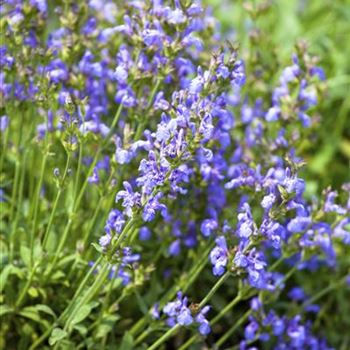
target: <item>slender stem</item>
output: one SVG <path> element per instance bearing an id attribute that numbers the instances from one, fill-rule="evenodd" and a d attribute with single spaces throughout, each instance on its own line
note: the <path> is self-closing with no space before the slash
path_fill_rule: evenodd
<path id="1" fill-rule="evenodd" d="M 71 158 L 69 153 L 68 152 L 66 164 L 64 172 L 62 179 L 62 183 L 61 183 L 56 196 L 54 203 L 53 208 L 51 212 L 47 228 L 44 235 L 43 245 L 43 249 L 45 250 L 49 235 L 50 231 L 56 212 L 60 198 L 64 188 L 64 183 L 66 179 L 68 173 L 70 161 Z"/>
<path id="2" fill-rule="evenodd" d="M 149 347 L 148 348 L 147 350 L 154 350 L 160 346 L 162 344 L 175 333 L 176 333 L 180 326 L 181 325 L 177 324 L 175 326 L 171 328 L 161 337 L 154 343 Z"/>
<path id="3" fill-rule="evenodd" d="M 98 316 L 91 328 L 92 328 L 99 325 L 103 318 L 104 314 L 108 307 L 110 298 L 113 288 L 115 280 L 116 272 L 117 274 L 117 270 L 116 268 L 113 272 L 108 290 L 103 301 L 103 304 Z M 102 341 L 103 342 L 105 342 L 106 335 Z M 118 283 L 121 283 L 119 280 Z"/>
<path id="4" fill-rule="evenodd" d="M 333 290 L 339 287 L 345 283 L 348 276 L 344 276 L 343 278 L 335 283 L 331 284 L 317 293 L 311 298 L 307 300 L 302 304 L 301 308 L 303 309 L 307 306 L 314 303 L 316 301 Z"/>
<path id="5" fill-rule="evenodd" d="M 33 258 L 33 252 L 35 235 L 37 228 L 38 211 L 39 205 L 39 199 L 45 172 L 47 161 L 48 156 L 48 152 L 46 149 L 44 156 L 41 167 L 41 171 L 37 189 L 34 200 L 34 214 L 33 223 L 30 241 L 31 257 L 31 261 Z"/>
<path id="6" fill-rule="evenodd" d="M 49 220 L 48 225 L 45 232 L 43 241 L 42 245 L 44 250 L 46 249 L 46 245 L 47 243 L 50 230 L 53 223 L 53 218 L 54 220 L 55 215 L 58 205 L 62 191 L 62 190 L 60 187 L 57 192 L 57 193 L 52 210 L 50 216 Z"/>
<path id="7" fill-rule="evenodd" d="M 81 141 L 80 140 L 79 149 L 78 164 L 76 174 L 74 188 L 74 197 L 72 198 L 77 198 L 78 193 L 79 181 L 81 170 L 82 163 L 83 147 L 83 142 Z"/>
<path id="8" fill-rule="evenodd" d="M 53 329 L 56 325 L 56 323 L 55 323 L 49 327 L 34 343 L 30 346 L 29 350 L 34 350 L 49 336 Z"/>
<path id="9" fill-rule="evenodd" d="M 79 310 L 83 305 L 88 303 L 98 291 L 100 289 L 106 278 L 109 270 L 109 266 L 108 262 L 105 262 L 101 269 L 98 273 L 98 275 L 94 282 L 91 286 L 86 293 L 76 305 L 68 317 L 64 327 L 64 331 L 68 329 L 73 318 L 74 318 L 75 314 L 74 310 Z"/>
<path id="10" fill-rule="evenodd" d="M 98 275 L 94 282 L 87 291 L 82 298 L 78 301 L 76 305 L 72 310 L 72 312 L 68 315 L 68 319 L 65 323 L 63 330 L 68 332 L 69 334 L 71 331 L 70 329 L 70 325 L 76 314 L 76 310 L 78 310 L 84 305 L 90 302 L 90 301 L 100 289 L 106 278 L 109 270 L 109 266 L 108 262 L 105 262 L 98 274 Z M 59 341 L 55 346 L 53 350 L 59 349 L 60 345 Z"/>
<path id="11" fill-rule="evenodd" d="M 86 188 L 87 187 L 89 178 L 95 166 L 102 151 L 101 147 L 96 153 L 94 158 L 89 168 L 85 179 L 78 195 L 75 197 L 73 207 L 73 212 L 76 212 L 79 206 L 85 192 Z"/>
<path id="12" fill-rule="evenodd" d="M 26 284 L 21 292 L 21 293 L 17 300 L 15 304 L 16 309 L 17 308 L 21 305 L 24 298 L 25 297 L 28 290 L 32 282 L 36 269 L 38 265 L 35 265 L 32 269 L 32 270 L 26 283 Z"/>
<path id="13" fill-rule="evenodd" d="M 90 222 L 83 239 L 83 246 L 85 247 L 88 242 L 89 241 L 92 230 L 95 224 L 95 222 L 98 216 L 99 212 L 104 200 L 106 197 L 108 193 L 103 193 L 105 194 L 101 195 L 98 203 L 96 207 L 95 208 L 93 216 Z M 113 172 L 111 171 L 110 175 L 108 178 L 105 186 L 106 186 L 107 191 L 104 192 L 108 192 L 108 188 L 113 178 Z"/>
<path id="14" fill-rule="evenodd" d="M 252 313 L 252 309 L 250 309 L 246 311 L 246 312 L 243 316 L 238 318 L 238 319 L 232 327 L 215 343 L 216 347 L 219 348 L 228 338 L 232 336 L 232 335 L 237 329 L 240 326 L 246 321 L 251 314 Z"/>
<path id="15" fill-rule="evenodd" d="M 230 273 L 231 272 L 226 272 L 216 283 L 207 294 L 204 299 L 200 302 L 199 307 L 200 308 L 201 308 L 207 303 L 220 287 L 226 280 L 229 277 Z"/>
<path id="16" fill-rule="evenodd" d="M 15 206 L 17 194 L 18 186 L 19 182 L 20 166 L 20 161 L 18 160 L 16 161 L 15 170 L 15 174 L 14 178 L 12 194 L 11 199 L 10 219 L 12 221 L 15 210 Z"/>
<path id="17" fill-rule="evenodd" d="M 102 205 L 105 198 L 104 196 L 101 196 L 97 205 L 95 208 L 94 213 L 91 220 L 89 225 L 84 236 L 83 241 L 83 246 L 85 247 L 89 240 L 92 232 L 93 227 L 94 229 L 95 222 L 98 216 Z"/>
<path id="18" fill-rule="evenodd" d="M 96 207 L 95 208 L 93 216 L 89 225 L 89 227 L 85 233 L 83 240 L 83 245 L 85 249 L 85 247 L 90 237 L 92 231 L 93 225 L 94 224 L 96 220 L 103 202 L 103 197 L 101 197 Z M 77 257 L 72 265 L 68 274 L 68 275 L 67 279 L 70 280 L 75 270 L 79 260 L 79 256 L 77 253 Z M 88 256 L 87 259 L 89 259 Z"/>
<path id="19" fill-rule="evenodd" d="M 50 277 L 52 272 L 55 267 L 61 252 L 65 244 L 71 227 L 73 222 L 73 219 L 70 217 L 64 231 L 62 235 L 58 246 L 56 251 L 52 262 L 49 266 L 46 273 L 45 274 L 47 277 L 47 281 Z"/>
<path id="20" fill-rule="evenodd" d="M 8 143 L 9 127 L 5 130 L 4 135 L 4 139 L 3 137 L 4 142 L 3 143 L 1 152 L 0 157 L 0 174 L 2 173 L 4 161 L 5 159 L 6 151 Z"/>
<path id="21" fill-rule="evenodd" d="M 33 343 L 29 350 L 33 350 L 37 348 L 50 334 L 54 327 L 70 313 L 75 303 L 79 297 L 82 291 L 83 290 L 92 274 L 103 259 L 103 258 L 102 254 L 96 261 L 94 265 L 90 268 L 89 272 L 86 274 L 83 280 L 80 284 L 77 290 L 72 299 L 57 321 L 52 324 L 45 332 L 42 336 Z"/>
<path id="22" fill-rule="evenodd" d="M 89 279 L 103 259 L 103 258 L 102 254 L 95 262 L 94 264 L 89 270 L 80 284 L 73 297 L 71 301 L 68 305 L 67 307 L 61 315 L 59 319 L 61 320 L 64 319 L 67 314 L 70 313 L 75 302 L 78 298 L 87 284 L 87 283 Z"/>
<path id="23" fill-rule="evenodd" d="M 18 137 L 17 144 L 16 142 L 17 151 L 16 149 L 18 158 L 16 160 L 15 177 L 13 191 L 12 190 L 11 206 L 10 219 L 12 223 L 13 219 L 15 204 L 16 202 L 17 211 L 19 207 L 15 199 L 17 195 L 17 193 L 19 182 L 20 168 L 22 161 L 21 143 L 22 139 L 24 114 L 22 112 L 21 114 L 20 127 L 20 131 Z"/>
<path id="24" fill-rule="evenodd" d="M 16 231 L 21 211 L 22 205 L 23 194 L 24 182 L 26 166 L 27 157 L 26 156 L 28 152 L 26 150 L 24 155 L 21 160 L 22 165 L 21 168 L 21 173 L 19 183 L 18 198 L 16 202 L 17 209 L 16 212 L 15 218 L 11 229 L 10 242 L 10 261 L 13 261 L 16 239 Z"/>

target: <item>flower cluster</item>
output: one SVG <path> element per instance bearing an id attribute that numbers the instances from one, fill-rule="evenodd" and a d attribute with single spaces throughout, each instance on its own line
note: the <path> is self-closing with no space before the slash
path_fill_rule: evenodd
<path id="1" fill-rule="evenodd" d="M 245 328 L 244 332 L 245 340 L 241 341 L 240 345 L 240 349 L 244 350 L 247 349 L 257 349 L 248 345 L 252 342 L 258 340 L 262 343 L 269 344 L 269 348 L 277 350 L 288 349 L 314 349 L 331 350 L 324 339 L 319 339 L 312 334 L 312 326 L 311 322 L 303 323 L 302 317 L 299 315 L 289 318 L 284 316 L 280 317 L 274 310 L 270 310 L 266 313 L 262 305 L 260 300 L 258 298 L 251 300 L 251 307 L 254 311 L 254 315 L 250 316 L 249 321 Z"/>
<path id="2" fill-rule="evenodd" d="M 196 306 L 188 306 L 188 297 L 183 296 L 182 292 L 178 292 L 176 300 L 165 305 L 163 309 L 164 314 L 168 316 L 167 323 L 169 326 L 173 326 L 177 324 L 184 326 L 188 326 L 194 323 L 197 323 L 200 334 L 205 335 L 210 334 L 211 330 L 209 323 L 206 318 L 206 314 L 210 311 L 210 307 L 206 306 L 199 310 Z M 196 312 L 193 316 L 193 309 L 196 308 Z"/>

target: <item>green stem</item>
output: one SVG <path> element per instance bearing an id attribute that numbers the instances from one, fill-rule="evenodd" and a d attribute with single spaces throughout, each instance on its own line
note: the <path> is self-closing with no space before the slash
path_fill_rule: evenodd
<path id="1" fill-rule="evenodd" d="M 89 225 L 89 227 L 86 232 L 83 239 L 83 243 L 84 249 L 90 237 L 92 230 L 94 224 L 96 220 L 103 202 L 103 198 L 101 197 L 94 211 L 93 218 L 92 216 L 91 222 Z M 70 280 L 75 270 L 79 260 L 79 254 L 77 254 L 77 257 L 72 265 L 68 274 L 68 275 L 67 279 Z"/>
<path id="2" fill-rule="evenodd" d="M 110 298 L 113 288 L 115 280 L 116 272 L 117 274 L 117 269 L 115 269 L 111 277 L 110 285 L 108 289 L 107 293 L 103 301 L 103 304 L 100 312 L 96 320 L 92 326 L 91 328 L 95 328 L 94 327 L 99 325 L 102 320 L 105 313 L 108 307 Z M 103 344 L 105 341 L 106 335 L 102 341 Z M 118 281 L 116 282 L 120 283 L 122 282 Z"/>
<path id="3" fill-rule="evenodd" d="M 41 171 L 38 185 L 34 200 L 34 214 L 32 230 L 30 238 L 30 242 L 31 260 L 33 259 L 33 253 L 34 245 L 35 235 L 37 228 L 38 213 L 39 203 L 39 199 L 42 186 L 45 173 L 46 165 L 48 156 L 48 152 L 49 151 L 45 150 L 45 154 L 42 163 L 41 167 Z"/>
<path id="4" fill-rule="evenodd" d="M 89 224 L 88 228 L 83 238 L 83 246 L 85 247 L 87 244 L 89 240 L 93 229 L 100 210 L 104 200 L 108 194 L 108 193 L 105 193 L 101 195 L 98 203 L 96 207 L 95 208 L 94 213 L 92 219 Z M 106 185 L 106 186 L 107 192 L 110 184 L 113 178 L 113 173 L 111 170 L 111 173 L 107 180 Z"/>
<path id="5" fill-rule="evenodd" d="M 47 278 L 48 281 L 50 277 L 52 272 L 56 265 L 61 252 L 65 244 L 71 227 L 73 222 L 73 219 L 70 217 L 63 233 L 56 251 L 52 262 L 49 266 L 46 273 L 45 274 Z"/>
<path id="6" fill-rule="evenodd" d="M 89 270 L 80 284 L 73 297 L 71 301 L 68 305 L 67 307 L 61 315 L 59 319 L 59 320 L 63 320 L 66 316 L 66 315 L 70 313 L 74 305 L 74 304 L 80 295 L 87 284 L 89 279 L 103 259 L 103 258 L 102 254 L 95 262 L 94 264 Z"/>
<path id="7" fill-rule="evenodd" d="M 229 337 L 233 336 L 232 335 L 237 329 L 240 326 L 245 322 L 252 313 L 252 310 L 250 309 L 241 317 L 239 317 L 239 318 L 231 328 L 215 343 L 215 345 L 218 349 Z"/>
<path id="8" fill-rule="evenodd" d="M 13 261 L 16 239 L 16 232 L 20 215 L 22 207 L 23 194 L 26 165 L 27 157 L 26 157 L 28 152 L 26 150 L 22 160 L 21 161 L 22 165 L 21 169 L 21 173 L 19 183 L 18 198 L 16 202 L 17 204 L 16 203 L 17 208 L 15 217 L 12 228 L 11 227 L 10 244 L 10 261 Z"/>
<path id="9" fill-rule="evenodd" d="M 0 156 L 0 175 L 2 172 L 4 163 L 6 152 L 7 147 L 8 143 L 9 127 L 5 130 L 5 131 L 4 135 L 2 148 Z"/>
<path id="10" fill-rule="evenodd" d="M 109 271 L 109 263 L 105 262 L 98 274 L 94 282 L 85 294 L 81 299 L 76 305 L 68 317 L 64 327 L 63 329 L 66 330 L 69 328 L 71 322 L 75 315 L 75 310 L 79 310 L 82 306 L 88 303 L 100 289 L 105 281 Z"/>
<path id="11" fill-rule="evenodd" d="M 218 313 L 212 320 L 209 325 L 213 325 L 217 323 L 223 317 L 235 306 L 240 302 L 242 297 L 241 296 L 239 293 L 230 303 L 226 305 L 227 306 Z"/>
<path id="12" fill-rule="evenodd" d="M 43 249 L 45 250 L 49 235 L 50 231 L 56 212 L 60 198 L 64 188 L 64 183 L 66 179 L 68 172 L 69 168 L 70 160 L 71 159 L 70 154 L 68 154 L 65 168 L 64 173 L 62 178 L 62 182 L 57 192 L 52 211 L 51 212 L 47 228 L 44 235 L 43 245 Z"/>
<path id="13" fill-rule="evenodd" d="M 18 188 L 19 183 L 20 165 L 21 162 L 18 160 L 16 160 L 15 170 L 15 174 L 14 178 L 12 194 L 11 199 L 10 219 L 11 223 L 12 222 L 14 213 L 15 211 L 15 206 Z"/>
<path id="14" fill-rule="evenodd" d="M 162 344 L 175 333 L 176 333 L 180 326 L 181 325 L 177 324 L 176 325 L 168 330 L 165 334 L 149 347 L 148 348 L 147 350 L 154 350 L 160 346 Z"/>
<path id="15" fill-rule="evenodd" d="M 85 179 L 78 195 L 75 197 L 73 207 L 73 212 L 75 213 L 77 210 L 79 206 L 85 192 L 86 188 L 87 187 L 89 178 L 98 160 L 98 158 L 102 151 L 101 147 L 96 153 L 94 158 L 89 168 Z"/>
<path id="16" fill-rule="evenodd" d="M 337 288 L 346 283 L 348 276 L 344 276 L 343 278 L 335 283 L 331 284 L 317 293 L 311 298 L 307 300 L 302 304 L 301 308 L 303 309 L 307 306 L 314 303 L 316 301 L 333 290 Z"/>
<path id="17" fill-rule="evenodd" d="M 74 197 L 72 198 L 77 198 L 78 193 L 79 181 L 81 170 L 82 163 L 83 147 L 83 143 L 84 142 L 80 141 L 79 148 L 78 165 L 76 173 L 75 182 L 74 193 Z"/>
<path id="18" fill-rule="evenodd" d="M 229 276 L 231 274 L 228 271 L 223 275 L 221 277 L 211 289 L 207 294 L 204 299 L 200 302 L 199 307 L 200 308 L 202 308 L 211 298 L 216 292 L 220 286 L 224 283 Z"/>
<path id="19" fill-rule="evenodd" d="M 49 327 L 34 343 L 30 346 L 29 350 L 34 350 L 49 336 L 53 329 L 56 325 L 56 323 L 55 323 Z"/>
<path id="20" fill-rule="evenodd" d="M 20 307 L 24 298 L 25 297 L 28 290 L 32 282 L 37 266 L 36 264 L 32 269 L 32 270 L 26 283 L 20 295 L 15 304 L 16 309 L 17 308 Z"/>

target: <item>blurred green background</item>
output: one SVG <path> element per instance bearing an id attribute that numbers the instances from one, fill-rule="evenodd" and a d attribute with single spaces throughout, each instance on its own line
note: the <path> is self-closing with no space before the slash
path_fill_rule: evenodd
<path id="1" fill-rule="evenodd" d="M 276 80 L 280 72 L 280 68 L 290 64 L 294 46 L 300 39 L 306 40 L 309 46 L 309 52 L 319 57 L 319 64 L 325 71 L 327 79 L 327 88 L 324 101 L 320 101 L 318 110 L 321 117 L 319 127 L 315 135 L 314 139 L 310 140 L 302 155 L 308 163 L 303 175 L 307 179 L 309 195 L 317 193 L 323 188 L 330 185 L 335 188 L 339 188 L 342 183 L 350 181 L 350 0 L 286 0 L 264 1 L 220 0 L 205 0 L 221 23 L 222 29 L 230 42 L 238 43 L 240 47 L 240 55 L 244 57 L 252 50 L 252 37 L 255 37 L 255 47 L 260 47 L 259 60 L 266 61 L 262 64 L 268 66 L 277 64 L 272 82 Z M 249 65 L 247 68 L 249 76 Z"/>

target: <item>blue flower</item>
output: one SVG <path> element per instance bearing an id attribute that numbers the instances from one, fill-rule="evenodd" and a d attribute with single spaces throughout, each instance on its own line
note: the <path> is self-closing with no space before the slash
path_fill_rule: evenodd
<path id="1" fill-rule="evenodd" d="M 265 116 L 266 121 L 270 122 L 277 121 L 280 117 L 281 109 L 279 107 L 275 106 L 269 109 Z"/>
<path id="2" fill-rule="evenodd" d="M 193 317 L 191 316 L 191 312 L 187 306 L 187 297 L 183 297 L 183 294 L 179 291 L 177 295 L 177 300 L 173 302 L 168 302 L 163 309 L 163 312 L 170 317 L 170 325 L 176 323 L 180 324 L 181 325 L 190 325 L 193 321 Z"/>
<path id="3" fill-rule="evenodd" d="M 198 329 L 201 335 L 207 335 L 211 332 L 211 328 L 209 322 L 206 318 L 206 314 L 209 312 L 210 308 L 210 306 L 205 306 L 197 315 L 195 318 L 195 321 L 200 324 Z"/>
<path id="4" fill-rule="evenodd" d="M 248 260 L 246 256 L 240 251 L 238 251 L 235 255 L 234 259 L 234 263 L 236 266 L 244 268 L 248 266 Z"/>
<path id="5" fill-rule="evenodd" d="M 122 205 L 125 209 L 125 214 L 130 217 L 132 216 L 132 212 L 134 207 L 139 207 L 141 204 L 141 196 L 138 192 L 134 192 L 130 184 L 126 181 L 123 182 L 123 183 L 125 190 L 122 190 L 117 193 L 116 198 L 116 202 L 118 202 L 121 198 L 123 201 Z"/>
<path id="6" fill-rule="evenodd" d="M 9 120 L 8 116 L 4 115 L 0 117 L 0 131 L 3 132 L 7 129 L 9 124 Z"/>
<path id="7" fill-rule="evenodd" d="M 217 245 L 216 246 L 210 253 L 210 260 L 213 266 L 213 274 L 216 276 L 221 276 L 225 271 L 228 259 L 228 250 L 225 238 L 224 236 L 219 236 L 215 241 Z"/>
<path id="8" fill-rule="evenodd" d="M 115 78 L 119 84 L 126 85 L 127 83 L 128 76 L 128 72 L 123 65 L 119 65 L 116 69 L 114 75 Z"/>
<path id="9" fill-rule="evenodd" d="M 310 224 L 311 222 L 311 218 L 302 216 L 301 217 L 297 216 L 289 221 L 287 227 L 290 232 L 296 233 L 305 231 Z"/>
<path id="10" fill-rule="evenodd" d="M 145 226 L 144 226 L 140 228 L 139 233 L 139 238 L 141 241 L 145 241 L 150 239 L 151 235 L 151 233 L 150 229 Z"/>
<path id="11" fill-rule="evenodd" d="M 168 249 L 169 254 L 172 256 L 176 256 L 180 254 L 181 250 L 181 243 L 180 239 L 178 239 L 171 243 Z"/>
<path id="12" fill-rule="evenodd" d="M 201 232 L 205 237 L 209 237 L 214 230 L 218 228 L 218 224 L 216 220 L 214 219 L 205 219 L 201 224 Z"/>
<path id="13" fill-rule="evenodd" d="M 177 323 L 181 325 L 185 326 L 189 325 L 193 323 L 193 318 L 190 311 L 187 307 L 188 306 L 183 306 L 180 310 L 177 316 Z"/>
<path id="14" fill-rule="evenodd" d="M 112 238 L 110 234 L 107 234 L 103 236 L 99 239 L 99 244 L 100 244 L 102 248 L 106 248 L 110 243 Z"/>
<path id="15" fill-rule="evenodd" d="M 245 339 L 249 341 L 255 339 L 256 333 L 257 335 L 257 330 L 259 329 L 259 325 L 256 321 L 252 319 L 248 325 L 246 326 L 244 331 Z"/>
<path id="16" fill-rule="evenodd" d="M 125 264 L 132 264 L 139 261 L 141 256 L 139 255 L 141 254 L 133 254 L 131 248 L 129 247 L 125 247 L 123 248 L 123 252 L 122 263 Z"/>
<path id="17" fill-rule="evenodd" d="M 116 209 L 112 209 L 109 214 L 108 218 L 105 225 L 105 232 L 110 235 L 112 231 L 115 231 L 116 233 L 120 233 L 125 223 L 125 219 L 123 215 L 120 211 Z"/>

